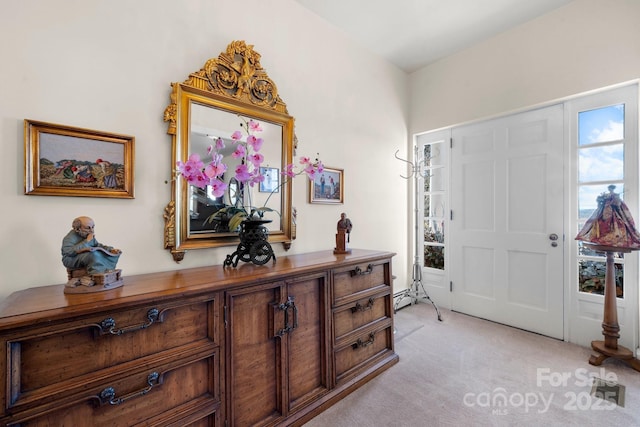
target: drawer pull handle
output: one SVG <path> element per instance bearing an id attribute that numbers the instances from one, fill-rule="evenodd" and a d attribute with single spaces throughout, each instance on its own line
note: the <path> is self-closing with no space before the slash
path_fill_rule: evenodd
<path id="1" fill-rule="evenodd" d="M 285 324 L 284 328 L 280 329 L 276 335 L 281 336 L 294 330 L 298 327 L 298 309 L 294 302 L 295 298 L 294 296 L 289 296 L 286 303 L 281 303 L 278 307 L 279 309 L 284 311 L 284 318 Z M 289 317 L 289 310 L 292 309 L 293 313 L 293 324 L 290 324 Z"/>
<path id="2" fill-rule="evenodd" d="M 101 406 L 107 403 L 111 405 L 119 405 L 132 398 L 145 395 L 155 386 L 161 384 L 159 372 L 153 372 L 147 376 L 147 382 L 148 386 L 139 391 L 133 392 L 124 396 L 120 397 L 116 397 L 116 393 L 114 387 L 108 387 L 102 390 L 99 396 Z"/>
<path id="3" fill-rule="evenodd" d="M 352 313 L 362 312 L 368 310 L 372 309 L 374 303 L 374 299 L 375 298 L 371 297 L 366 305 L 362 305 L 358 301 L 355 306 L 351 308 Z"/>
<path id="4" fill-rule="evenodd" d="M 367 341 L 363 341 L 363 340 L 359 338 L 356 343 L 352 344 L 352 349 L 356 350 L 360 348 L 366 347 L 374 343 L 375 339 L 375 335 L 373 332 L 369 334 L 369 338 Z"/>
<path id="5" fill-rule="evenodd" d="M 139 325 L 135 325 L 116 330 L 116 324 L 115 320 L 111 317 L 104 319 L 100 324 L 101 334 L 121 335 L 125 333 L 139 330 L 146 329 L 154 323 L 159 319 L 159 310 L 156 308 L 152 308 L 147 312 L 147 316 L 148 322 Z"/>
<path id="6" fill-rule="evenodd" d="M 351 271 L 351 276 L 361 276 L 366 275 L 372 273 L 373 269 L 373 264 L 369 264 L 366 270 L 362 270 L 358 265 L 354 270 Z"/>

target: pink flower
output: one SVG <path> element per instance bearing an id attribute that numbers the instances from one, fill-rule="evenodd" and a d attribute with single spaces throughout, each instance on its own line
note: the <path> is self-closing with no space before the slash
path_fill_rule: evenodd
<path id="1" fill-rule="evenodd" d="M 299 163 L 303 165 L 307 165 L 311 164 L 310 159 L 309 157 L 301 156 L 299 160 Z"/>
<path id="2" fill-rule="evenodd" d="M 311 163 L 304 168 L 304 171 L 311 181 L 312 180 L 313 180 L 318 173 L 318 171 Z"/>
<path id="3" fill-rule="evenodd" d="M 237 158 L 243 158 L 246 154 L 246 150 L 244 146 L 243 145 L 239 145 L 235 148 L 237 149 L 232 153 L 232 157 Z"/>
<path id="4" fill-rule="evenodd" d="M 256 138 L 255 136 L 251 135 L 247 138 L 247 144 L 252 147 L 255 152 L 259 152 L 261 148 L 264 142 L 265 141 L 261 138 Z"/>
<path id="5" fill-rule="evenodd" d="M 253 153 L 255 154 L 252 154 L 247 157 L 249 161 L 253 164 L 255 168 L 259 168 L 260 166 L 264 161 L 264 157 L 262 154 L 258 153 Z"/>
<path id="6" fill-rule="evenodd" d="M 226 164 L 222 163 L 215 164 L 213 162 L 208 165 L 204 168 L 204 173 L 208 178 L 213 179 L 211 178 L 216 178 L 222 175 L 226 172 L 227 168 Z"/>
<path id="7" fill-rule="evenodd" d="M 249 132 L 261 132 L 262 130 L 260 123 L 251 119 L 248 123 Z"/>
<path id="8" fill-rule="evenodd" d="M 289 178 L 293 178 L 297 175 L 296 174 L 294 170 L 294 164 L 289 164 L 287 165 L 286 165 L 282 173 L 282 175 L 287 177 Z"/>
<path id="9" fill-rule="evenodd" d="M 177 167 L 180 174 L 184 175 L 187 179 L 193 175 L 199 173 L 205 164 L 201 160 L 199 155 L 196 153 L 190 155 L 188 160 L 185 162 L 177 161 Z"/>
<path id="10" fill-rule="evenodd" d="M 210 179 L 209 184 L 212 188 L 212 192 L 215 197 L 217 198 L 223 196 L 227 188 L 227 184 L 225 182 L 221 181 L 218 179 Z M 225 164 L 225 168 L 226 170 L 226 166 Z"/>
<path id="11" fill-rule="evenodd" d="M 203 189 L 205 188 L 208 182 L 208 180 L 204 174 L 200 171 L 197 171 L 199 172 L 190 175 L 190 176 L 186 177 L 188 183 Z"/>
<path id="12" fill-rule="evenodd" d="M 236 167 L 235 172 L 235 177 L 238 181 L 243 182 L 245 182 L 251 179 L 251 175 L 246 164 L 241 164 Z"/>
<path id="13" fill-rule="evenodd" d="M 264 182 L 265 178 L 264 175 L 260 174 L 261 173 L 257 173 L 253 175 L 250 180 L 250 185 L 253 186 L 254 184 L 258 184 L 262 182 Z"/>
<path id="14" fill-rule="evenodd" d="M 240 141 L 242 138 L 242 132 L 238 130 L 236 130 L 231 136 L 231 138 L 235 141 Z"/>
<path id="15" fill-rule="evenodd" d="M 225 148 L 225 143 L 223 139 L 219 137 L 216 141 L 216 150 L 219 151 Z"/>

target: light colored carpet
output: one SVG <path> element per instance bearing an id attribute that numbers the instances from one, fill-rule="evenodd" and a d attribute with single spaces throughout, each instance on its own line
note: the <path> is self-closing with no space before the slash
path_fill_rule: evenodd
<path id="1" fill-rule="evenodd" d="M 590 349 L 442 309 L 443 322 L 438 322 L 433 306 L 422 302 L 397 311 L 395 319 L 396 333 L 395 348 L 400 357 L 400 362 L 307 423 L 306 427 L 444 426 L 640 426 L 640 374 L 620 361 L 608 359 L 599 368 L 589 364 Z M 592 376 L 625 385 L 624 408 L 592 395 Z"/>

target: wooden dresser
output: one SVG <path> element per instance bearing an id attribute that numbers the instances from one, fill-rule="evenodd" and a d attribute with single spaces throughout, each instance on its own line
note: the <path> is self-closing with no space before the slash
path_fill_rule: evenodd
<path id="1" fill-rule="evenodd" d="M 126 277 L 124 287 L 93 294 L 63 294 L 64 285 L 44 286 L 14 293 L 0 304 L 0 339 L 7 355 L 0 358 L 2 382 L 0 426 L 196 426 L 301 425 L 399 360 L 394 351 L 391 267 L 392 253 L 354 249 L 350 255 L 336 255 L 328 251 L 282 257 L 275 265 L 261 266 L 246 264 L 234 269 L 215 266 Z"/>

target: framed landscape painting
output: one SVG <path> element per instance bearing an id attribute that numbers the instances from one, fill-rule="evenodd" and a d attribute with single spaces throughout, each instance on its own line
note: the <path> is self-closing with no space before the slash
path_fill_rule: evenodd
<path id="1" fill-rule="evenodd" d="M 322 173 L 316 176 L 309 186 L 309 199 L 310 203 L 341 204 L 344 202 L 344 174 L 342 169 L 325 167 Z"/>
<path id="2" fill-rule="evenodd" d="M 42 195 L 129 198 L 134 198 L 134 149 L 135 137 L 60 125 L 24 119 L 25 169 L 24 190 L 26 195 Z"/>

